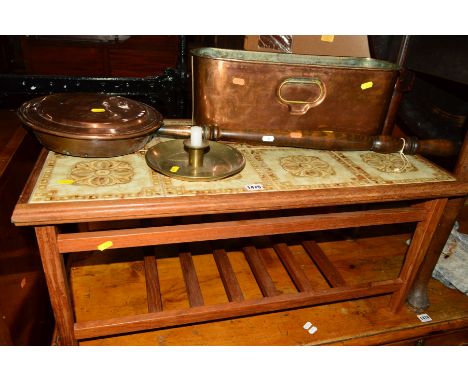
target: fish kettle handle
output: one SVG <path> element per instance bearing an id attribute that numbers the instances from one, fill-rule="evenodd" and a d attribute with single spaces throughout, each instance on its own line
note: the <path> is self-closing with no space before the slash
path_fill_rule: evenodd
<path id="1" fill-rule="evenodd" d="M 279 86 L 277 90 L 277 95 L 280 102 L 287 105 L 289 108 L 290 115 L 304 115 L 311 108 L 319 105 L 326 98 L 326 88 L 323 82 L 317 78 L 286 78 Z M 302 90 L 307 87 L 311 87 L 311 90 L 315 93 L 318 88 L 318 93 L 314 99 L 293 99 L 287 98 L 284 94 L 287 88 L 293 89 L 300 89 Z"/>

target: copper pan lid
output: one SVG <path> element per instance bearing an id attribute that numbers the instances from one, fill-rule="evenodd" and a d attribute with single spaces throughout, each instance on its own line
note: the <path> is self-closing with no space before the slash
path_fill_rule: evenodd
<path id="1" fill-rule="evenodd" d="M 18 114 L 23 123 L 29 126 L 34 130 L 67 138 L 108 140 L 126 138 L 131 138 L 150 134 L 162 124 L 162 115 L 151 107 L 140 102 L 123 97 L 94 93 L 57 93 L 34 99 L 23 104 L 20 108 Z"/>

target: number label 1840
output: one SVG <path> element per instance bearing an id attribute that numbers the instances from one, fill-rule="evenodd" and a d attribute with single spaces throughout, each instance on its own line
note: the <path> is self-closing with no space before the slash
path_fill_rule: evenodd
<path id="1" fill-rule="evenodd" d="M 245 188 L 248 191 L 257 191 L 262 190 L 264 189 L 262 184 L 249 184 L 251 185 L 246 185 Z"/>

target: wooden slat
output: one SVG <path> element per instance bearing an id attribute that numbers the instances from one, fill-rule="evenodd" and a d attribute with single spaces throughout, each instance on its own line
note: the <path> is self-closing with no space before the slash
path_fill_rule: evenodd
<path id="1" fill-rule="evenodd" d="M 112 241 L 112 248 L 121 248 L 200 241 L 257 236 L 344 228 L 358 226 L 364 226 L 401 223 L 419 221 L 424 218 L 426 211 L 422 208 L 400 208 L 396 209 L 375 210 L 283 217 L 229 221 L 142 228 L 102 231 L 77 233 L 61 234 L 58 237 L 59 248 L 62 253 L 91 250 L 96 250 L 97 246 L 104 242 Z"/>
<path id="2" fill-rule="evenodd" d="M 282 262 L 295 285 L 297 289 L 301 292 L 308 291 L 312 291 L 313 287 L 310 281 L 306 275 L 294 259 L 294 255 L 292 254 L 288 247 L 285 243 L 274 243 L 273 247 Z"/>
<path id="3" fill-rule="evenodd" d="M 204 302 L 199 283 L 198 279 L 191 254 L 188 252 L 181 252 L 179 255 L 180 262 L 182 269 L 184 279 L 188 296 L 189 302 L 191 307 L 202 306 L 204 305 Z"/>
<path id="4" fill-rule="evenodd" d="M 347 284 L 341 275 L 322 250 L 314 241 L 303 241 L 302 244 L 304 248 L 328 282 L 332 287 L 343 286 Z"/>
<path id="5" fill-rule="evenodd" d="M 146 282 L 147 298 L 148 312 L 158 312 L 163 310 L 162 299 L 161 297 L 160 286 L 157 267 L 157 262 L 155 256 L 145 256 L 144 260 L 145 278 Z"/>
<path id="6" fill-rule="evenodd" d="M 401 282 L 397 280 L 378 282 L 345 287 L 339 287 L 317 292 L 304 292 L 293 294 L 285 294 L 260 299 L 207 306 L 186 309 L 143 314 L 131 316 L 76 323 L 74 327 L 76 338 L 81 339 L 160 328 L 164 327 L 187 324 L 234 317 L 240 317 L 252 314 L 302 307 L 351 299 L 390 293 L 400 288 Z"/>
<path id="7" fill-rule="evenodd" d="M 265 265 L 260 256 L 257 250 L 254 246 L 244 246 L 243 250 L 245 257 L 249 265 L 256 280 L 263 295 L 268 297 L 275 296 L 279 294 L 279 292 L 276 288 L 271 277 L 266 269 Z"/>
<path id="8" fill-rule="evenodd" d="M 221 279 L 229 301 L 243 301 L 244 297 L 236 276 L 230 263 L 225 250 L 221 249 L 215 249 L 213 252 L 214 259 L 216 263 Z"/>

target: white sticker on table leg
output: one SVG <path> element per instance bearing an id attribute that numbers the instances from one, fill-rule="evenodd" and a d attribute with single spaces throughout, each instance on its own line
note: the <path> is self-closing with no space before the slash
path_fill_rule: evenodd
<path id="1" fill-rule="evenodd" d="M 313 326 L 307 331 L 311 334 L 313 334 L 318 330 L 317 327 Z"/>

